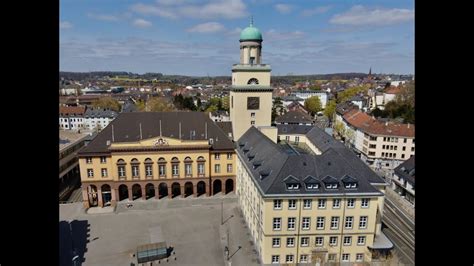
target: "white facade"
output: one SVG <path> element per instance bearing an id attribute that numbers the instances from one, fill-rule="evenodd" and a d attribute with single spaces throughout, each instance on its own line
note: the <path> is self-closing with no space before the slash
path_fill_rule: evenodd
<path id="1" fill-rule="evenodd" d="M 297 92 L 293 92 L 291 95 L 301 98 L 304 100 L 305 100 L 311 97 L 316 96 L 320 98 L 322 108 L 324 109 L 327 103 L 327 92 L 323 91 L 295 91 Z"/>
<path id="2" fill-rule="evenodd" d="M 59 120 L 59 125 L 60 129 L 67 130 L 75 130 L 84 128 L 84 117 L 74 116 L 72 117 L 60 117 Z"/>
<path id="3" fill-rule="evenodd" d="M 84 124 L 86 128 L 91 130 L 98 129 L 102 129 L 106 127 L 113 119 L 114 118 L 104 117 L 87 117 L 83 119 L 85 120 Z"/>

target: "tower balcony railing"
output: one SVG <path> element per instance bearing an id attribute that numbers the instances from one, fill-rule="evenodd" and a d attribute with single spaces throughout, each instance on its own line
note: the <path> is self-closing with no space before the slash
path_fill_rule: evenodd
<path id="1" fill-rule="evenodd" d="M 247 66 L 245 67 L 252 66 L 269 66 L 269 64 L 233 64 L 233 66 Z"/>

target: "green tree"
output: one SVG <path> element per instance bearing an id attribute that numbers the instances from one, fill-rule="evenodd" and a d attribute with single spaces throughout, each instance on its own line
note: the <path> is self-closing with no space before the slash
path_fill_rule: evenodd
<path id="1" fill-rule="evenodd" d="M 146 106 L 145 110 L 149 112 L 162 112 L 173 111 L 173 109 L 172 105 L 161 97 L 153 97 L 146 102 Z"/>
<path id="2" fill-rule="evenodd" d="M 226 111 L 229 111 L 229 96 L 224 96 L 226 97 L 223 97 L 221 101 L 222 103 L 222 109 Z"/>
<path id="3" fill-rule="evenodd" d="M 336 133 L 337 133 L 340 138 L 344 138 L 345 136 L 345 131 L 346 131 L 344 126 L 341 121 L 336 121 L 336 123 L 334 125 L 334 129 Z"/>
<path id="4" fill-rule="evenodd" d="M 119 102 L 111 97 L 102 97 L 92 103 L 92 106 L 95 108 L 105 108 L 113 110 L 117 112 L 120 112 L 121 108 L 121 106 Z"/>
<path id="5" fill-rule="evenodd" d="M 335 99 L 331 99 L 326 105 L 326 107 L 323 114 L 327 116 L 329 120 L 332 120 L 334 114 L 336 109 L 336 101 Z"/>
<path id="6" fill-rule="evenodd" d="M 145 102 L 141 100 L 138 100 L 135 104 L 136 107 L 138 111 L 142 112 L 145 111 Z"/>
<path id="7" fill-rule="evenodd" d="M 322 110 L 322 106 L 319 97 L 315 96 L 311 96 L 313 97 L 308 98 L 304 103 L 305 108 L 310 111 L 312 115 L 313 115 Z"/>
<path id="8" fill-rule="evenodd" d="M 207 112 L 214 112 L 218 110 L 217 106 L 213 105 L 211 105 L 204 111 Z"/>
<path id="9" fill-rule="evenodd" d="M 345 90 L 337 94 L 337 103 L 342 103 L 348 100 L 357 94 L 362 92 L 367 93 L 367 92 L 370 87 L 370 85 L 364 85 L 362 86 L 352 87 Z"/>
<path id="10" fill-rule="evenodd" d="M 197 98 L 197 108 L 200 112 L 202 109 L 202 103 L 200 98 Z"/>

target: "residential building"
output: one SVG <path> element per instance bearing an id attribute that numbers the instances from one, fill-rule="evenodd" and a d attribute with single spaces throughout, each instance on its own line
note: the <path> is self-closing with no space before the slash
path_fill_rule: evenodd
<path id="1" fill-rule="evenodd" d="M 394 174 L 391 180 L 392 181 L 391 185 L 392 189 L 396 192 L 402 197 L 415 206 L 415 156 L 412 156 L 407 160 L 394 169 Z"/>
<path id="2" fill-rule="evenodd" d="M 302 112 L 296 111 L 290 111 L 285 114 L 276 118 L 275 120 L 275 124 L 285 124 L 290 125 L 288 124 L 301 125 L 313 125 L 314 123 L 312 117 L 308 114 Z"/>
<path id="3" fill-rule="evenodd" d="M 65 130 L 74 130 L 83 129 L 84 127 L 84 115 L 86 108 L 83 106 L 60 106 L 59 109 L 59 128 Z"/>
<path id="4" fill-rule="evenodd" d="M 230 121 L 230 119 L 229 112 L 225 111 L 215 111 L 213 112 L 209 112 L 210 119 L 215 122 L 223 122 Z"/>
<path id="5" fill-rule="evenodd" d="M 100 130 L 106 127 L 118 114 L 118 113 L 114 111 L 109 109 L 99 108 L 94 108 L 90 107 L 85 111 L 84 118 L 85 128 L 89 129 L 90 130 Z"/>
<path id="6" fill-rule="evenodd" d="M 290 95 L 293 96 L 300 98 L 304 100 L 305 100 L 311 97 L 316 96 L 320 98 L 322 108 L 324 109 L 327 103 L 328 99 L 328 94 L 326 91 L 318 90 L 303 90 L 299 91 L 296 91 L 291 93 Z"/>
<path id="7" fill-rule="evenodd" d="M 150 198 L 198 196 L 205 194 L 209 196 L 222 192 L 228 193 L 234 190 L 235 182 L 235 152 L 233 143 L 223 131 L 211 120 L 207 114 L 200 112 L 132 112 L 119 114 L 107 127 L 100 131 L 93 141 L 79 152 L 79 161 L 82 186 L 83 202 L 86 208 L 97 206 L 115 205 L 119 201 L 145 200 Z"/>
<path id="8" fill-rule="evenodd" d="M 278 125 L 278 127 L 305 128 L 311 127 L 304 136 L 306 145 L 302 146 L 287 142 L 275 143 L 256 128 L 251 127 L 237 142 L 237 194 L 244 218 L 249 229 L 252 240 L 263 264 L 292 264 L 307 263 L 323 265 L 329 262 L 345 262 L 370 263 L 377 252 L 385 252 L 394 246 L 381 231 L 381 215 L 383 211 L 385 182 L 340 142 L 336 141 L 322 130 L 313 126 L 291 125 Z"/>

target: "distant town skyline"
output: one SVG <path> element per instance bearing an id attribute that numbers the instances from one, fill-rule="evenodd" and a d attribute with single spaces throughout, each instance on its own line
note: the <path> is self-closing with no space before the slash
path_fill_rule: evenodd
<path id="1" fill-rule="evenodd" d="M 60 0 L 60 70 L 75 72 L 104 71 L 124 71 L 142 74 L 148 72 L 193 76 L 230 76 L 231 66 L 239 61 L 239 35 L 241 30 L 249 25 L 250 17 L 254 16 L 254 24 L 263 34 L 262 63 L 272 64 L 272 75 L 295 75 L 357 72 L 366 73 L 372 68 L 372 73 L 414 74 L 414 1 L 376 1 L 338 2 L 323 0 L 319 1 L 227 0 L 146 0 L 135 2 L 120 0 L 82 1 Z"/>

